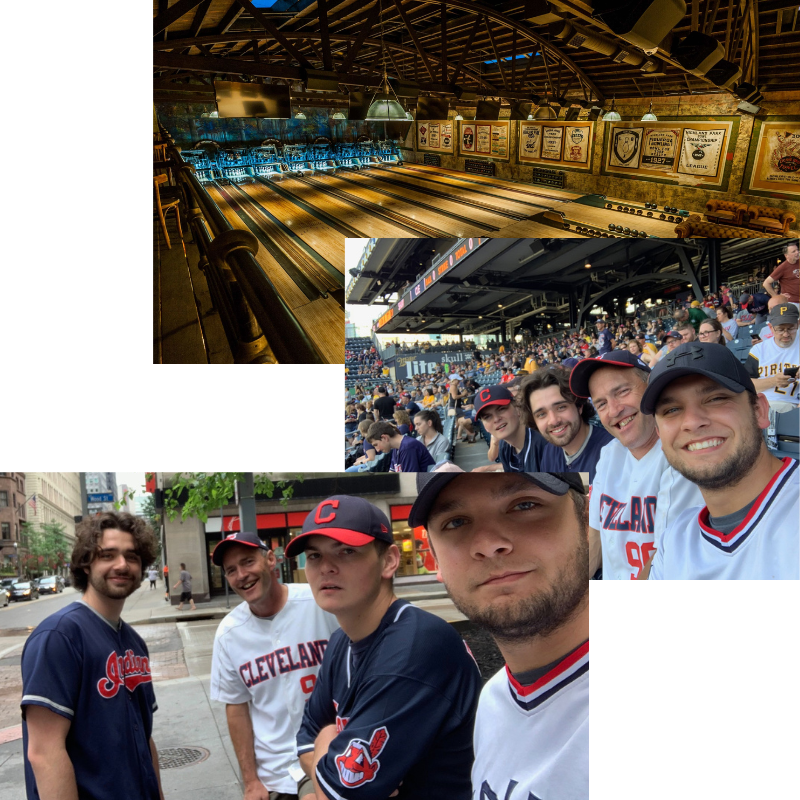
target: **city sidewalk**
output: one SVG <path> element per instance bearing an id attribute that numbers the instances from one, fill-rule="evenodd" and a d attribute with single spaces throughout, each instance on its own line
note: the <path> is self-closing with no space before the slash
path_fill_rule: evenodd
<path id="1" fill-rule="evenodd" d="M 166 800 L 239 800 L 243 794 L 236 757 L 229 737 L 224 705 L 210 701 L 210 670 L 214 636 L 220 620 L 241 601 L 231 593 L 229 610 L 224 595 L 198 604 L 195 613 L 187 606 L 181 611 L 165 602 L 163 580 L 153 591 L 146 580 L 126 603 L 123 619 L 136 627 L 146 641 L 151 655 L 151 666 L 158 708 L 154 718 L 153 738 L 157 746 L 162 764 L 162 784 Z M 21 725 L 0 729 L 0 800 L 19 800 L 25 796 Z M 441 585 L 424 580 L 397 586 L 397 594 L 451 622 L 464 619 L 447 597 Z M 6 655 L 6 682 L 0 677 L 0 692 L 20 694 L 18 664 L 24 640 L 20 640 L 14 652 Z M 181 766 L 184 761 L 194 757 L 201 759 Z M 120 800 L 128 800 L 121 789 Z"/>

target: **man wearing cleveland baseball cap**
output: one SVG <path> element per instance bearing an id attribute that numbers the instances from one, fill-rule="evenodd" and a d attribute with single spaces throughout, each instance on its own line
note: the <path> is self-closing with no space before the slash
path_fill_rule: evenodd
<path id="1" fill-rule="evenodd" d="M 459 611 L 492 634 L 507 664 L 482 690 L 475 726 L 475 760 L 472 770 L 473 798 L 507 798 L 515 786 L 520 798 L 588 798 L 589 662 L 589 599 L 586 491 L 578 473 L 521 473 L 490 475 L 426 473 L 417 475 L 418 496 L 409 515 L 410 526 L 424 525 L 440 576 Z"/>
<path id="2" fill-rule="evenodd" d="M 664 454 L 673 468 L 698 487 L 706 504 L 684 509 L 666 529 L 650 570 L 650 579 L 800 579 L 800 533 L 797 520 L 800 509 L 800 474 L 797 460 L 776 458 L 769 451 L 761 431 L 769 426 L 769 403 L 763 394 L 759 394 L 745 367 L 732 352 L 713 343 L 695 342 L 681 345 L 654 369 L 641 403 L 642 413 L 655 416 Z"/>
<path id="3" fill-rule="evenodd" d="M 494 463 L 476 468 L 475 472 L 486 472 L 503 471 L 510 472 L 533 471 L 538 468 L 540 454 L 546 442 L 538 431 L 527 427 L 524 423 L 521 410 L 515 402 L 513 393 L 505 386 L 500 384 L 485 387 L 476 393 L 474 400 L 475 416 L 476 421 L 480 421 L 491 437 L 488 457 L 491 462 L 499 458 L 499 464 Z"/>
<path id="4" fill-rule="evenodd" d="M 360 497 L 337 495 L 323 500 L 308 514 L 301 532 L 285 549 L 290 558 L 305 553 L 305 574 L 318 605 L 334 614 L 342 627 L 330 639 L 316 686 L 307 704 L 296 744 L 301 766 L 314 782 L 318 798 L 336 800 L 360 796 L 356 789 L 369 784 L 369 797 L 388 798 L 400 788 L 400 794 L 415 800 L 471 799 L 470 768 L 473 758 L 472 733 L 481 681 L 478 668 L 455 629 L 443 620 L 395 596 L 392 581 L 401 559 L 385 512 Z"/>
<path id="5" fill-rule="evenodd" d="M 212 562 L 220 567 L 231 588 L 244 600 L 221 621 L 214 640 L 211 679 L 211 699 L 225 703 L 228 727 L 241 772 L 246 798 L 290 800 L 314 796 L 314 786 L 300 768 L 295 749 L 295 738 L 300 727 L 305 701 L 320 669 L 320 658 L 308 658 L 308 643 L 313 642 L 321 651 L 338 625 L 335 617 L 321 610 L 314 601 L 310 587 L 300 584 L 283 585 L 277 581 L 275 555 L 258 535 L 252 532 L 233 532 L 221 541 L 213 551 Z M 291 671 L 279 667 L 287 662 L 292 665 Z"/>
<path id="6" fill-rule="evenodd" d="M 670 467 L 661 450 L 661 445 L 653 419 L 640 411 L 640 402 L 650 376 L 650 370 L 642 360 L 627 350 L 615 350 L 599 358 L 585 359 L 573 368 L 570 379 L 570 388 L 575 397 L 590 397 L 602 425 L 616 439 L 602 447 L 592 487 L 589 516 L 589 533 L 592 576 L 599 569 L 602 555 L 602 579 L 628 580 L 636 577 L 652 557 L 661 534 L 678 510 L 702 502 L 699 490 Z"/>

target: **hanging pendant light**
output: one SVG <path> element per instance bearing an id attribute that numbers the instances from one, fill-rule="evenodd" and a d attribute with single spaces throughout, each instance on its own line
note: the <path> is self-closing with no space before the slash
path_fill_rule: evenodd
<path id="1" fill-rule="evenodd" d="M 534 120 L 534 115 L 531 113 L 530 112 L 526 120 L 530 120 L 528 121 Z"/>
<path id="2" fill-rule="evenodd" d="M 297 119 L 302 119 L 302 120 L 306 119 L 306 115 L 301 111 L 299 111 L 295 114 L 294 118 Z"/>
<path id="3" fill-rule="evenodd" d="M 457 113 L 454 118 L 455 121 L 463 120 L 462 114 L 461 116 L 460 113 Z"/>
<path id="4" fill-rule="evenodd" d="M 612 106 L 610 111 L 609 111 L 603 116 L 602 121 L 606 122 L 619 121 L 621 120 L 621 116 L 619 114 L 615 109 L 615 96 L 612 100 Z"/>
<path id="5" fill-rule="evenodd" d="M 533 113 L 532 118 L 529 114 L 529 119 L 538 120 L 553 120 L 557 119 L 558 114 L 550 105 L 548 95 L 548 85 L 545 83 L 545 96 Z"/>
<path id="6" fill-rule="evenodd" d="M 345 115 L 340 111 L 338 111 L 333 114 L 331 118 L 333 119 L 340 120 L 344 120 L 346 119 Z"/>
<path id="7" fill-rule="evenodd" d="M 641 121 L 657 121 L 657 117 L 652 111 L 652 100 L 649 106 L 648 113 L 645 113 L 641 119 Z"/>
<path id="8" fill-rule="evenodd" d="M 365 117 L 365 121 L 378 122 L 396 121 L 400 120 L 404 121 L 408 119 L 405 112 L 392 87 L 393 100 L 389 93 L 390 87 L 386 68 L 384 46 L 382 31 L 383 26 L 382 19 L 382 3 L 380 10 L 380 29 L 381 53 L 383 68 L 383 92 L 374 95 Z"/>

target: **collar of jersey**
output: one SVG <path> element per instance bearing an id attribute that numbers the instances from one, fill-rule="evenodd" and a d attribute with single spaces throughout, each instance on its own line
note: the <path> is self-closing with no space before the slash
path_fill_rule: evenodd
<path id="1" fill-rule="evenodd" d="M 530 711 L 536 708 L 558 692 L 587 672 L 589 668 L 589 641 L 587 640 L 583 645 L 560 661 L 547 673 L 530 685 L 524 685 L 518 682 L 506 665 L 506 673 L 512 698 L 523 710 Z"/>
<path id="2" fill-rule="evenodd" d="M 740 525 L 728 534 L 721 533 L 710 526 L 708 507 L 703 507 L 699 514 L 698 519 L 703 538 L 711 544 L 724 552 L 733 553 L 745 542 L 767 512 L 781 490 L 795 473 L 798 467 L 798 462 L 791 458 L 787 457 L 782 460 L 782 465 L 758 497 L 747 515 Z"/>

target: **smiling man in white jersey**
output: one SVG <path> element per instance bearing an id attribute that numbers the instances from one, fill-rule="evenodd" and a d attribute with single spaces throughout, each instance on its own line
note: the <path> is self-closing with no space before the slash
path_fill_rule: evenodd
<path id="1" fill-rule="evenodd" d="M 767 448 L 761 431 L 769 425 L 768 400 L 757 391 L 745 368 L 731 351 L 712 343 L 691 343 L 681 345 L 654 369 L 640 406 L 645 414 L 654 414 L 661 436 L 663 453 L 674 468 L 700 488 L 706 506 L 685 509 L 664 533 L 650 572 L 649 579 L 800 579 L 800 472 L 795 459 L 773 457 Z"/>
<path id="2" fill-rule="evenodd" d="M 651 371 L 640 358 L 625 350 L 616 350 L 595 359 L 585 359 L 575 366 L 571 374 L 570 387 L 575 397 L 590 397 L 603 426 L 616 439 L 603 447 L 592 486 L 589 512 L 590 574 L 595 576 L 600 564 L 598 541 L 602 552 L 602 579 L 637 579 L 642 569 L 652 558 L 664 529 L 682 509 L 703 503 L 699 489 L 670 467 L 661 450 L 661 443 L 653 419 L 641 413 L 639 406 Z"/>

